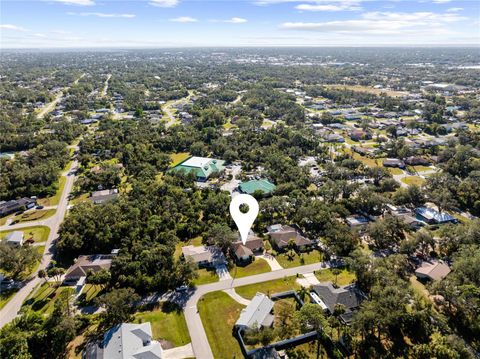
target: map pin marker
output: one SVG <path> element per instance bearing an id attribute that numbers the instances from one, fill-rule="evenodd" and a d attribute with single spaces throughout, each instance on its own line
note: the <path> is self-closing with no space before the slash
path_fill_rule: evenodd
<path id="1" fill-rule="evenodd" d="M 250 195 L 246 194 L 241 194 L 234 197 L 231 202 L 229 207 L 231 215 L 239 230 L 244 246 L 247 240 L 248 234 L 258 214 L 259 208 L 258 203 L 256 199 Z M 239 206 L 243 204 L 248 205 L 249 209 L 247 213 L 242 213 Z"/>

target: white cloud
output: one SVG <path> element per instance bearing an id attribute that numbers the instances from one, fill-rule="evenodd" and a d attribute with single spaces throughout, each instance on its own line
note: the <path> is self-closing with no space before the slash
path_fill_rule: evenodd
<path id="1" fill-rule="evenodd" d="M 287 22 L 279 26 L 283 29 L 343 34 L 397 35 L 404 35 L 416 33 L 420 36 L 427 33 L 441 35 L 449 32 L 447 25 L 466 19 L 454 13 L 445 13 L 443 14 L 428 12 L 402 13 L 390 12 L 371 12 L 362 14 L 361 19 L 349 20 L 343 20 L 323 22 Z"/>
<path id="2" fill-rule="evenodd" d="M 91 12 L 83 12 L 81 13 L 69 12 L 66 14 L 70 15 L 83 16 L 91 16 L 105 18 L 133 18 L 137 15 L 133 14 L 127 14 L 111 13 Z"/>
<path id="3" fill-rule="evenodd" d="M 453 0 L 433 0 L 433 2 L 439 4 L 448 3 L 452 1 Z"/>
<path id="4" fill-rule="evenodd" d="M 95 1 L 93 0 L 53 0 L 53 1 L 61 3 L 68 5 L 75 5 L 86 6 L 90 6 L 95 5 Z"/>
<path id="5" fill-rule="evenodd" d="M 464 10 L 463 8 L 459 7 L 453 7 L 446 10 L 448 12 L 458 12 Z"/>
<path id="6" fill-rule="evenodd" d="M 179 4 L 179 0 L 150 0 L 149 4 L 153 6 L 162 7 L 174 7 Z"/>
<path id="7" fill-rule="evenodd" d="M 188 23 L 197 22 L 198 20 L 194 18 L 186 16 L 182 16 L 180 17 L 169 19 L 169 21 L 173 22 L 184 23 Z"/>
<path id="8" fill-rule="evenodd" d="M 246 23 L 248 20 L 244 18 L 236 17 L 232 17 L 231 19 L 225 20 L 222 22 L 237 24 Z"/>
<path id="9" fill-rule="evenodd" d="M 365 0 L 256 0 L 253 4 L 260 5 L 282 4 L 287 3 L 310 3 L 314 5 L 318 5 L 325 4 L 323 5 L 345 4 L 358 4 Z"/>
<path id="10" fill-rule="evenodd" d="M 0 24 L 0 29 L 10 30 L 17 31 L 27 31 L 24 28 L 16 25 L 10 24 Z"/>
<path id="11" fill-rule="evenodd" d="M 346 3 L 330 4 L 300 4 L 295 7 L 296 9 L 304 11 L 348 11 L 361 10 L 362 8 L 360 7 L 358 2 L 344 2 Z"/>

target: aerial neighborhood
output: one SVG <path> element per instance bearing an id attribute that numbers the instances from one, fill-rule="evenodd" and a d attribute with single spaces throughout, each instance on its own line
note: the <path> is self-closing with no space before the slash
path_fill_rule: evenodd
<path id="1" fill-rule="evenodd" d="M 480 351 L 480 280 L 480 87 L 477 50 L 469 48 L 420 48 L 408 53 L 396 48 L 343 50 L 337 49 L 163 49 L 60 52 L 56 53 L 10 52 L 2 59 L 1 122 L 0 149 L 0 358 L 177 358 L 474 358 Z M 231 200 L 240 195 L 252 195 L 259 204 L 259 212 L 244 243 L 228 209 Z"/>

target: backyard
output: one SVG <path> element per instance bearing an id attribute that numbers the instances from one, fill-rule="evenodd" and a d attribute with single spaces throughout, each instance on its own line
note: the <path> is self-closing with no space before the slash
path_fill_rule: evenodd
<path id="1" fill-rule="evenodd" d="M 355 281 L 356 277 L 354 273 L 349 271 L 345 268 L 340 270 L 339 274 L 335 274 L 335 271 L 331 269 L 320 270 L 315 272 L 315 275 L 320 282 L 331 282 L 339 286 L 347 285 Z"/>

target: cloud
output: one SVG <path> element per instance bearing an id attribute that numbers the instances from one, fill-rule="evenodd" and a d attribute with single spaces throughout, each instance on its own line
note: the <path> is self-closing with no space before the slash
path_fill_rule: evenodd
<path id="1" fill-rule="evenodd" d="M 453 7 L 446 10 L 448 12 L 458 12 L 464 10 L 463 8 L 459 7 Z"/>
<path id="2" fill-rule="evenodd" d="M 53 1 L 65 4 L 66 5 L 75 5 L 86 6 L 90 6 L 95 5 L 95 1 L 93 0 L 53 0 Z"/>
<path id="3" fill-rule="evenodd" d="M 462 20 L 467 19 L 454 13 L 445 13 L 443 14 L 428 12 L 402 13 L 390 12 L 371 12 L 362 14 L 361 19 L 351 20 L 343 20 L 323 22 L 287 22 L 282 24 L 279 28 L 290 30 L 310 31 L 341 34 L 360 34 L 383 35 L 397 35 L 417 33 L 420 35 L 429 33 L 438 35 L 448 33 L 447 25 Z"/>
<path id="4" fill-rule="evenodd" d="M 149 4 L 153 6 L 160 7 L 166 7 L 166 8 L 170 7 L 174 7 L 179 4 L 179 0 L 150 0 Z"/>
<path id="5" fill-rule="evenodd" d="M 446 3 L 448 3 L 452 1 L 453 0 L 433 0 L 433 3 L 441 4 Z"/>
<path id="6" fill-rule="evenodd" d="M 338 4 L 339 6 L 343 4 L 345 5 L 350 4 L 358 4 L 365 0 L 256 0 L 253 4 L 260 5 L 285 4 L 286 3 L 306 3 L 314 5 L 333 5 Z"/>
<path id="7" fill-rule="evenodd" d="M 10 30 L 15 31 L 26 31 L 26 29 L 22 27 L 16 25 L 10 24 L 0 24 L 0 29 Z"/>
<path id="8" fill-rule="evenodd" d="M 173 22 L 184 23 L 188 23 L 197 22 L 198 20 L 194 18 L 186 16 L 182 16 L 180 17 L 169 19 L 169 21 Z"/>
<path id="9" fill-rule="evenodd" d="M 238 24 L 245 23 L 248 21 L 247 19 L 238 17 L 232 17 L 232 18 L 227 20 L 223 20 L 223 22 L 228 23 Z"/>
<path id="10" fill-rule="evenodd" d="M 362 8 L 360 7 L 358 2 L 344 2 L 346 3 L 330 4 L 300 4 L 295 7 L 296 9 L 304 11 L 348 11 L 361 10 Z"/>
<path id="11" fill-rule="evenodd" d="M 91 12 L 85 12 L 79 13 L 71 12 L 67 12 L 68 15 L 81 16 L 91 16 L 105 18 L 133 18 L 137 15 L 133 14 L 125 14 L 111 13 Z"/>

